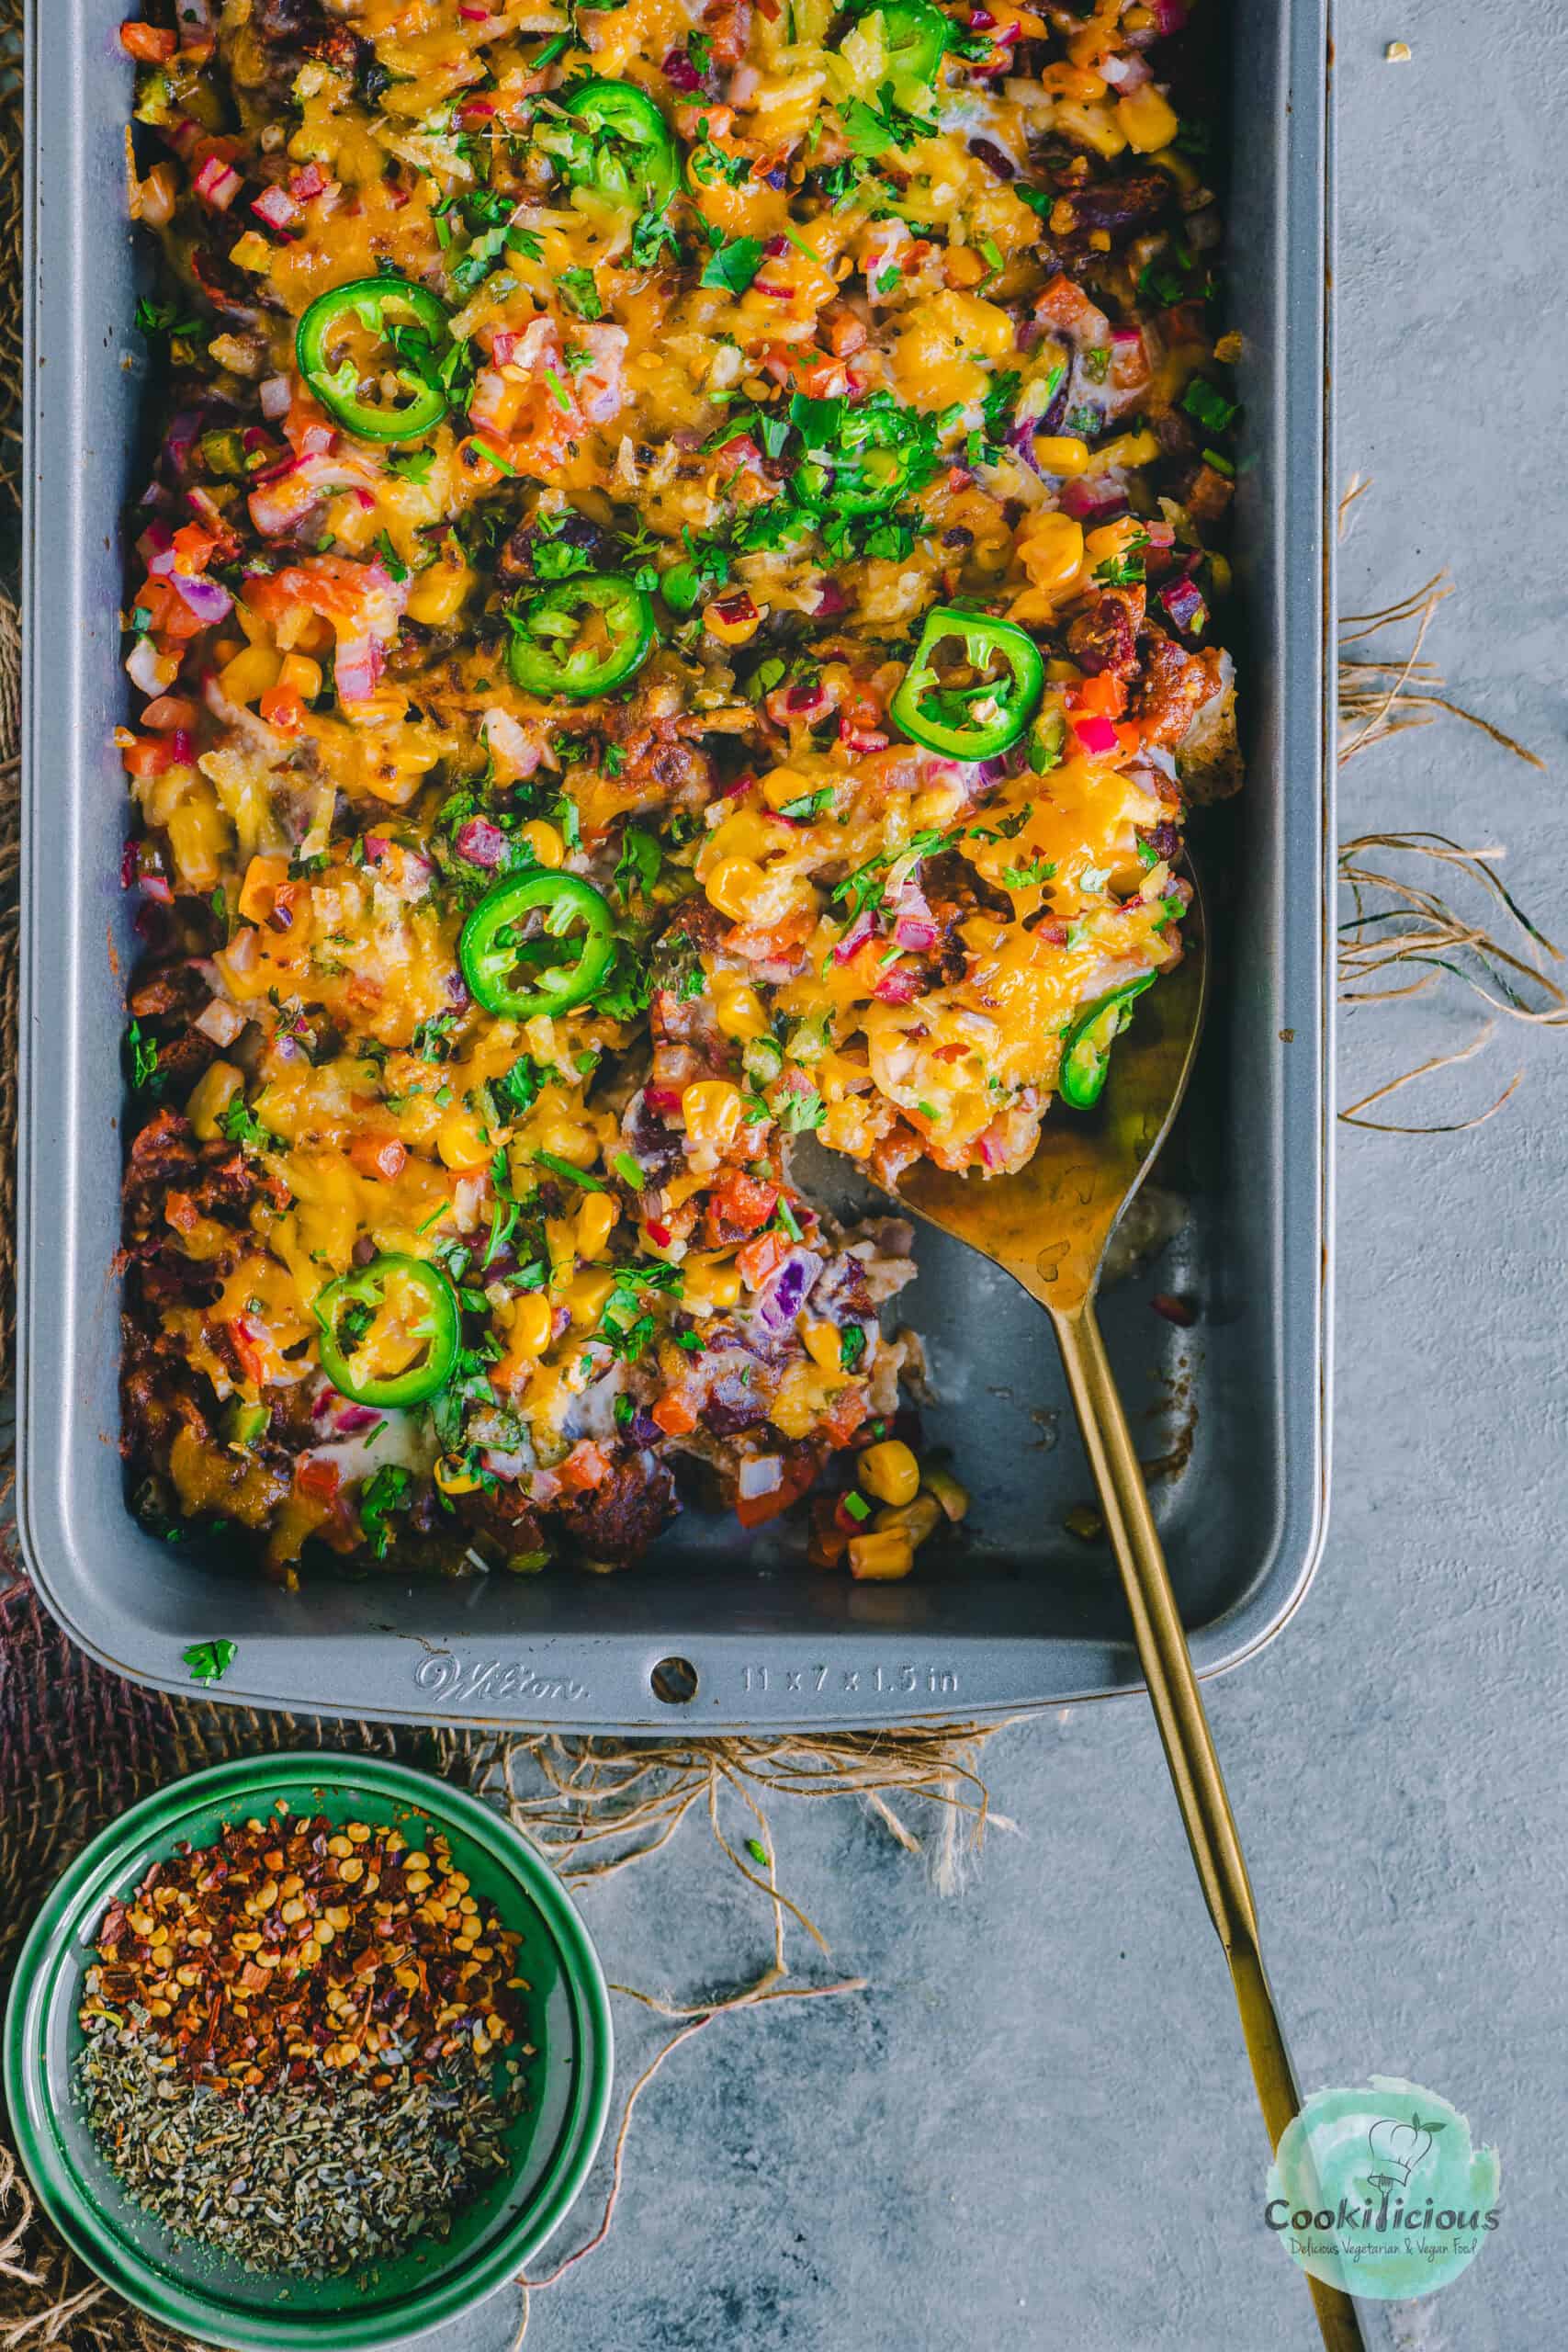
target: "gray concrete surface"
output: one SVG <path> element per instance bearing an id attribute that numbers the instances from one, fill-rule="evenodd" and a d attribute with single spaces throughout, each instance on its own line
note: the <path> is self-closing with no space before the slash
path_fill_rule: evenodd
<path id="1" fill-rule="evenodd" d="M 649 2093 L 617 2228 L 606 2248 L 536 2304 L 528 2352 L 1305 2352 L 1318 2341 L 1302 2282 L 1261 2225 L 1263 2148 L 1224 1980 L 1142 1703 L 1079 1711 L 998 1741 L 987 1766 L 996 1799 L 1022 1834 L 994 1839 L 969 1890 L 949 1902 L 852 1811 L 792 1809 L 777 1821 L 787 1874 L 868 1995 L 716 2023 Z M 1446 2093 L 1503 2152 L 1505 2224 L 1465 2282 L 1420 2310 L 1401 2340 L 1462 2352 L 1552 2352 L 1562 2343 L 1559 2140 L 1564 2120 L 1563 1468 L 1568 1038 L 1511 1031 L 1495 1059 L 1438 1081 L 1426 1115 L 1465 1116 L 1519 1063 L 1527 1080 L 1505 1113 L 1477 1134 L 1428 1143 L 1347 1132 L 1340 1142 L 1337 1464 L 1332 1537 L 1314 1596 L 1279 1644 L 1212 1693 L 1213 1718 L 1251 1858 L 1277 1987 L 1308 2085 L 1397 2072 Z M 1347 772 L 1342 831 L 1416 825 L 1510 844 L 1509 879 L 1564 934 L 1562 259 L 1568 211 L 1557 153 L 1568 74 L 1568 12 L 1519 0 L 1353 0 L 1341 10 L 1340 455 L 1376 480 L 1343 553 L 1344 608 L 1377 604 L 1447 562 L 1460 583 L 1432 640 L 1457 689 L 1552 759 L 1539 775 L 1457 728 L 1410 735 Z M 692 1831 L 680 1855 L 587 1898 L 611 1974 L 685 1991 L 762 1924 L 727 1887 Z M 1343 1037 L 1343 1099 L 1472 1033 L 1471 1014 L 1438 1006 L 1351 1020 Z M 626 2046 L 652 2038 L 619 2003 Z M 1410 41 L 1412 64 L 1382 62 L 1392 38 Z"/>

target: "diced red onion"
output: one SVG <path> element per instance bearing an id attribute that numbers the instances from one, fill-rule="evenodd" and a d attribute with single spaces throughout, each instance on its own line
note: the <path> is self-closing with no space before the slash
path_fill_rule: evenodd
<path id="1" fill-rule="evenodd" d="M 683 50 L 678 48 L 670 50 L 663 60 L 662 70 L 666 77 L 675 88 L 686 94 L 695 94 L 702 89 L 701 78 L 694 63 Z"/>
<path id="2" fill-rule="evenodd" d="M 878 1001 L 886 1003 L 903 1004 L 912 1002 L 919 992 L 919 976 L 913 967 L 899 964 L 884 967 L 875 981 L 873 993 Z"/>
<path id="3" fill-rule="evenodd" d="M 222 621 L 232 609 L 232 596 L 223 585 L 201 574 L 189 575 L 175 568 L 168 575 L 172 584 L 196 617 L 205 625 L 211 626 Z"/>
<path id="4" fill-rule="evenodd" d="M 814 616 L 819 619 L 840 618 L 848 609 L 848 599 L 838 582 L 830 578 L 824 578 L 817 583 L 817 601 Z"/>
<path id="5" fill-rule="evenodd" d="M 834 962 L 844 964 L 852 959 L 862 946 L 874 935 L 875 928 L 874 921 L 870 911 L 863 909 L 855 917 L 831 951 Z"/>
<path id="6" fill-rule="evenodd" d="M 541 747 L 528 734 L 513 715 L 497 707 L 485 711 L 481 720 L 481 729 L 493 753 L 505 761 L 519 780 L 532 775 L 540 764 L 542 754 Z"/>
<path id="7" fill-rule="evenodd" d="M 488 820 L 476 817 L 464 824 L 457 833 L 454 844 L 458 855 L 468 862 L 489 870 L 498 870 L 506 861 L 509 852 L 509 842 L 505 833 Z"/>
<path id="8" fill-rule="evenodd" d="M 1195 634 L 1206 625 L 1208 615 L 1205 600 L 1194 582 L 1189 578 L 1177 581 L 1159 591 L 1158 601 L 1177 628 L 1185 634 Z"/>
<path id="9" fill-rule="evenodd" d="M 897 945 L 909 952 L 918 954 L 929 952 L 937 943 L 938 933 L 936 924 L 929 914 L 905 913 L 898 916 L 893 926 L 893 939 Z"/>
<path id="10" fill-rule="evenodd" d="M 345 704 L 368 700 L 374 694 L 384 664 L 384 650 L 377 640 L 368 636 L 339 638 L 334 670 L 334 684 L 339 699 Z"/>
<path id="11" fill-rule="evenodd" d="M 1124 489 L 1105 480 L 1081 476 L 1064 482 L 1058 497 L 1059 509 L 1080 522 L 1102 521 L 1126 511 L 1128 502 Z"/>
<path id="12" fill-rule="evenodd" d="M 269 227 L 287 235 L 299 224 L 300 218 L 299 208 L 287 189 L 276 185 L 267 187 L 256 198 L 252 200 L 250 210 Z"/>
<path id="13" fill-rule="evenodd" d="M 1160 37 L 1169 37 L 1183 29 L 1188 20 L 1187 0 L 1148 0 L 1150 11 L 1155 19 L 1156 29 Z"/>
<path id="14" fill-rule="evenodd" d="M 1152 70 L 1145 59 L 1135 54 L 1100 56 L 1094 69 L 1111 88 L 1124 94 L 1144 85 L 1152 79 Z"/>
<path id="15" fill-rule="evenodd" d="M 298 203 L 305 203 L 324 193 L 330 183 L 329 176 L 318 162 L 310 161 L 291 175 L 288 185 L 289 193 Z"/>
<path id="16" fill-rule="evenodd" d="M 681 1096 L 679 1091 L 671 1089 L 650 1085 L 645 1088 L 643 1098 L 649 1108 L 663 1118 L 679 1114 L 681 1108 Z"/>
<path id="17" fill-rule="evenodd" d="M 160 654 L 149 637 L 139 638 L 125 663 L 126 672 L 139 690 L 150 698 L 164 691 L 166 681 L 162 673 L 168 658 Z"/>
<path id="18" fill-rule="evenodd" d="M 742 1499 L 754 1499 L 777 1490 L 783 1485 L 784 1466 L 782 1456 L 772 1454 L 744 1458 L 739 1464 L 738 1478 L 739 1494 Z"/>
<path id="19" fill-rule="evenodd" d="M 220 1047 L 227 1046 L 238 1037 L 246 1024 L 246 1016 L 231 1004 L 220 998 L 215 998 L 196 1019 L 193 1025 Z"/>
<path id="20" fill-rule="evenodd" d="M 220 156 L 213 154 L 206 158 L 195 175 L 193 185 L 196 194 L 214 209 L 227 212 L 243 187 L 242 176 Z"/>
<path id="21" fill-rule="evenodd" d="M 173 888 L 164 876 L 156 873 L 145 873 L 139 876 L 141 889 L 146 898 L 161 905 L 171 906 L 174 902 Z"/>
<path id="22" fill-rule="evenodd" d="M 800 1310 L 822 1270 L 823 1261 L 818 1253 L 798 1246 L 788 1250 L 757 1296 L 754 1312 L 769 1331 L 779 1333 L 788 1329 Z"/>

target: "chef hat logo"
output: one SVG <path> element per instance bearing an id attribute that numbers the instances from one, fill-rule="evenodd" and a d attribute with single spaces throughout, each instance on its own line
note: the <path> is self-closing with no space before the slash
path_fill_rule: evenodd
<path id="1" fill-rule="evenodd" d="M 1400 2186 L 1407 2188 L 1412 2173 L 1419 2167 L 1432 2149 L 1435 2133 L 1446 2128 L 1440 2121 L 1425 2124 L 1415 2112 L 1408 2122 L 1393 2118 L 1380 2119 L 1368 2132 L 1368 2143 L 1374 2160 L 1394 2177 Z"/>

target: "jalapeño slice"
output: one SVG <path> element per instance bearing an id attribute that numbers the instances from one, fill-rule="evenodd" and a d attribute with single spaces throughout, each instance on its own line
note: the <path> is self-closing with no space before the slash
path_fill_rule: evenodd
<path id="1" fill-rule="evenodd" d="M 364 437 L 390 443 L 411 440 L 428 433 L 446 413 L 450 403 L 439 369 L 449 343 L 447 312 L 431 290 L 397 276 L 356 279 L 320 296 L 302 314 L 295 342 L 300 376 L 338 423 Z M 376 350 L 355 356 L 348 345 L 357 331 L 376 339 Z M 389 377 L 397 389 L 390 400 L 382 391 Z"/>
<path id="2" fill-rule="evenodd" d="M 564 696 L 581 701 L 606 694 L 632 677 L 647 659 L 657 639 L 649 594 L 625 575 L 586 572 L 558 582 L 506 616 L 512 634 L 506 660 L 513 681 L 523 692 L 544 697 Z"/>
<path id="3" fill-rule="evenodd" d="M 385 1254 L 327 1285 L 315 1300 L 320 1363 L 336 1389 L 354 1402 L 380 1408 L 411 1407 L 428 1399 L 446 1386 L 456 1364 L 460 1340 L 459 1306 L 451 1283 L 439 1268 L 411 1255 Z"/>
<path id="4" fill-rule="evenodd" d="M 659 106 L 645 91 L 629 83 L 595 77 L 581 84 L 561 99 L 562 116 L 541 126 L 536 132 L 536 144 L 557 160 L 571 186 L 591 188 L 620 209 L 663 210 L 680 187 L 680 166 L 675 142 Z"/>
<path id="5" fill-rule="evenodd" d="M 468 917 L 459 940 L 459 963 L 474 1000 L 493 1015 L 518 1020 L 561 1012 L 587 1000 L 606 976 L 615 956 L 614 919 L 608 903 L 590 883 L 571 875 L 544 870 L 506 880 L 491 891 Z M 538 929 L 526 929 L 528 917 L 542 915 Z"/>
<path id="6" fill-rule="evenodd" d="M 1044 662 L 1033 639 L 1018 625 L 981 614 L 939 606 L 927 616 L 919 647 L 890 704 L 890 715 L 911 741 L 963 761 L 978 761 L 1003 752 L 1024 733 L 1041 700 L 1044 684 Z M 942 646 L 956 641 L 962 648 L 963 664 L 940 673 L 935 657 Z"/>
<path id="7" fill-rule="evenodd" d="M 1111 1044 L 1131 1020 L 1133 1003 L 1158 977 L 1151 971 L 1101 996 L 1072 1022 L 1065 1035 L 1057 1084 L 1062 1099 L 1071 1107 L 1086 1111 L 1096 1103 L 1106 1083 Z"/>
<path id="8" fill-rule="evenodd" d="M 790 420 L 801 432 L 807 456 L 791 481 L 795 497 L 807 505 L 830 507 L 843 513 L 878 513 L 924 487 L 939 468 L 931 422 L 901 405 L 888 394 L 880 391 L 859 402 L 793 396 Z"/>
<path id="9" fill-rule="evenodd" d="M 882 18 L 886 53 L 895 79 L 933 85 L 948 44 L 948 24 L 942 12 L 928 0 L 873 0 L 873 5 L 862 5 L 853 10 L 854 22 L 862 25 L 876 16 Z"/>

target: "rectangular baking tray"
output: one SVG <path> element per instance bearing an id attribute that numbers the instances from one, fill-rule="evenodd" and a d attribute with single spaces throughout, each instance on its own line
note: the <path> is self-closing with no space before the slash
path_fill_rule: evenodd
<path id="1" fill-rule="evenodd" d="M 1082 1701 L 1139 1687 L 1110 1556 L 1062 1525 L 1090 1491 L 1046 1321 L 1021 1291 L 940 1236 L 920 1234 L 908 1318 L 927 1337 L 938 1401 L 927 1418 L 975 1498 L 964 1531 L 902 1583 L 855 1585 L 689 1511 L 640 1566 L 622 1574 L 318 1581 L 288 1598 L 218 1556 L 153 1540 L 127 1515 L 118 1447 L 118 1245 L 123 989 L 135 948 L 118 875 L 127 802 L 111 730 L 124 718 L 118 514 L 147 466 L 141 345 L 131 322 L 141 266 L 125 216 L 123 140 L 132 74 L 116 37 L 124 0 L 39 0 L 29 16 L 28 356 L 22 1077 L 19 1529 L 29 1573 L 69 1634 L 104 1664 L 152 1687 L 189 1690 L 182 1650 L 214 1634 L 238 1644 L 222 1698 L 254 1705 L 419 1721 L 705 1730 L 884 1724 Z M 1214 1001 L 1193 1096 L 1157 1179 L 1187 1201 L 1187 1222 L 1156 1266 L 1108 1297 L 1104 1320 L 1146 1457 L 1168 1457 L 1154 1492 L 1199 1670 L 1232 1668 L 1277 1633 L 1305 1593 L 1322 1541 L 1326 1482 L 1329 993 L 1333 547 L 1326 509 L 1331 148 L 1327 0 L 1237 0 L 1233 11 L 1231 275 L 1246 413 L 1237 537 L 1247 790 L 1198 827 L 1217 952 Z M 1196 1296 L 1201 1320 L 1182 1330 L 1149 1310 L 1153 1291 Z M 661 1699 L 649 1678 L 671 1657 L 694 1668 L 694 1696 Z"/>

